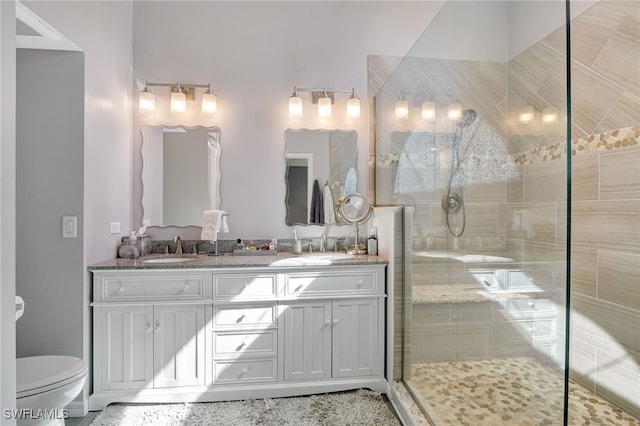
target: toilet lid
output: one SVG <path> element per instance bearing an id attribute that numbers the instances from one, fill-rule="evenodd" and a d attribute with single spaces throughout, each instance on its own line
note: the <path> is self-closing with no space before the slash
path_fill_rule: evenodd
<path id="1" fill-rule="evenodd" d="M 75 380 L 87 374 L 87 370 L 85 362 L 81 359 L 75 357 L 65 356 L 35 356 L 33 357 L 16 358 L 16 365 L 17 398 L 23 397 L 58 387 Z"/>

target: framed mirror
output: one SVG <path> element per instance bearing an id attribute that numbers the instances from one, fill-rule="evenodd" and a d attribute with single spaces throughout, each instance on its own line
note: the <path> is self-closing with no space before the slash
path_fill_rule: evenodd
<path id="1" fill-rule="evenodd" d="M 142 138 L 142 172 L 142 224 L 148 226 L 200 226 L 202 222 L 202 214 L 204 210 L 220 208 L 220 139 L 221 133 L 219 127 L 146 125 L 141 128 Z"/>
<path id="2" fill-rule="evenodd" d="M 357 132 L 353 130 L 331 130 L 287 129 L 284 134 L 285 138 L 286 186 L 286 215 L 285 222 L 288 226 L 297 225 L 319 225 L 337 223 L 343 223 L 335 213 L 336 202 L 340 197 L 357 191 L 358 176 L 357 171 Z M 318 215 L 318 198 L 321 198 L 324 214 Z M 314 192 L 314 184 L 318 182 L 319 194 Z"/>

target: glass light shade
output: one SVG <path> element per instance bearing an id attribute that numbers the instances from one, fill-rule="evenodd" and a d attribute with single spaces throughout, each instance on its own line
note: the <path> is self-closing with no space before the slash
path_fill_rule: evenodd
<path id="1" fill-rule="evenodd" d="M 542 120 L 543 124 L 548 125 L 555 123 L 558 119 L 558 114 L 556 110 L 553 108 L 549 107 L 542 110 Z"/>
<path id="2" fill-rule="evenodd" d="M 332 115 L 332 109 L 331 98 L 327 96 L 323 97 L 318 98 L 318 117 L 321 118 L 330 118 Z"/>
<path id="3" fill-rule="evenodd" d="M 155 94 L 148 90 L 149 89 L 145 89 L 139 93 L 139 112 L 151 112 L 155 111 Z"/>
<path id="4" fill-rule="evenodd" d="M 184 113 L 186 110 L 186 95 L 181 91 L 171 91 L 170 104 L 171 113 Z"/>
<path id="5" fill-rule="evenodd" d="M 529 124 L 533 122 L 534 120 L 534 110 L 533 106 L 526 106 L 522 108 L 521 108 L 518 113 L 518 119 L 519 123 L 524 124 Z"/>
<path id="6" fill-rule="evenodd" d="M 426 101 L 422 103 L 421 114 L 423 120 L 428 121 L 434 121 L 435 119 L 435 102 L 430 101 Z"/>
<path id="7" fill-rule="evenodd" d="M 395 103 L 395 116 L 398 121 L 407 120 L 409 115 L 409 105 L 408 101 L 402 98 L 398 99 Z"/>
<path id="8" fill-rule="evenodd" d="M 360 118 L 360 99 L 356 97 L 352 97 L 347 100 L 347 116 L 352 119 L 356 119 Z"/>
<path id="9" fill-rule="evenodd" d="M 296 94 L 293 94 L 289 99 L 289 113 L 290 117 L 302 117 L 303 110 L 302 105 L 302 101 L 301 97 Z"/>
<path id="10" fill-rule="evenodd" d="M 457 121 L 461 119 L 462 113 L 462 105 L 459 103 L 450 103 L 448 107 L 448 119 L 452 121 Z"/>
<path id="11" fill-rule="evenodd" d="M 212 115 L 217 112 L 217 97 L 214 93 L 209 90 L 202 94 L 202 113 Z"/>

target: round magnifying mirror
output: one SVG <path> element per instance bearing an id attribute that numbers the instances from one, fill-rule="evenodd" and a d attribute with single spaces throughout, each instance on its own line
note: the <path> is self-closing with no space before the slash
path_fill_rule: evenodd
<path id="1" fill-rule="evenodd" d="M 346 223 L 354 225 L 355 233 L 355 241 L 354 245 L 347 247 L 347 253 L 357 255 L 366 254 L 366 250 L 364 244 L 359 244 L 359 234 L 358 225 L 367 221 L 371 216 L 373 212 L 373 208 L 365 197 L 360 194 L 354 193 L 343 196 L 336 203 L 338 217 Z"/>

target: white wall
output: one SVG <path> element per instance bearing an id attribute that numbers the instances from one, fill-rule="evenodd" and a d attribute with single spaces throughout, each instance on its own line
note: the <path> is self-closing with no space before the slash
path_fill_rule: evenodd
<path id="1" fill-rule="evenodd" d="M 134 110 L 134 151 L 138 151 L 140 142 L 139 129 L 143 124 L 157 124 L 218 125 L 221 129 L 221 208 L 232 214 L 229 220 L 230 233 L 224 238 L 291 238 L 290 228 L 285 225 L 285 190 L 284 131 L 288 128 L 356 129 L 358 133 L 359 192 L 367 194 L 368 175 L 367 54 L 404 56 L 439 8 L 440 2 L 159 2 L 134 2 L 134 79 L 139 83 L 135 90 L 140 90 L 144 81 L 210 83 L 218 95 L 219 113 L 212 119 L 203 119 L 198 111 L 176 119 L 168 113 L 167 90 L 156 88 L 157 108 L 155 113 L 143 115 Z M 305 117 L 296 121 L 289 119 L 287 105 L 294 85 L 305 87 L 355 88 L 362 101 L 362 117 L 356 121 L 345 118 L 346 96 L 337 94 L 333 120 L 324 122 L 317 120 L 308 94 L 303 93 Z M 134 226 L 139 226 L 141 219 L 139 212 L 134 212 Z M 134 154 L 134 167 L 139 166 L 140 157 Z M 140 188 L 134 187 L 134 197 L 140 197 Z"/>
<path id="2" fill-rule="evenodd" d="M 0 381 L 0 408 L 15 408 L 16 385 L 15 378 L 15 324 L 14 320 L 15 304 L 15 166 L 15 78 L 16 74 L 15 61 L 15 3 L 11 1 L 0 1 L 0 238 Z M 11 419 L 3 419 L 2 424 L 10 425 L 16 422 Z"/>

